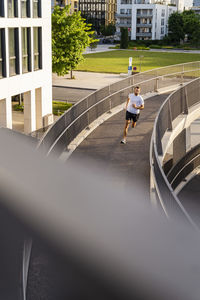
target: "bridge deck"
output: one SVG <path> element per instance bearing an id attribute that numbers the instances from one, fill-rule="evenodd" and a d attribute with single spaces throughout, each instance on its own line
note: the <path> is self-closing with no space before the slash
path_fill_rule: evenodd
<path id="1" fill-rule="evenodd" d="M 113 171 L 112 180 L 117 180 L 121 187 L 127 187 L 132 182 L 139 179 L 145 187 L 145 191 L 149 194 L 149 148 L 152 131 L 155 118 L 160 106 L 170 93 L 166 93 L 164 94 L 155 96 L 145 100 L 145 109 L 141 112 L 139 121 L 134 129 L 129 127 L 127 138 L 127 145 L 120 144 L 120 140 L 122 139 L 123 131 L 125 123 L 125 111 L 122 111 L 103 123 L 85 139 L 73 153 L 69 160 L 86 159 L 104 165 L 104 171 Z"/>

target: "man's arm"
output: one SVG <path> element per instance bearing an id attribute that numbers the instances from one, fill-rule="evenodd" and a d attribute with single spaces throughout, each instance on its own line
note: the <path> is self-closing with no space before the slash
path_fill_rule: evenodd
<path id="1" fill-rule="evenodd" d="M 140 110 L 144 109 L 144 104 L 140 105 L 141 106 L 136 106 L 136 104 L 131 105 L 136 109 L 140 109 Z"/>
<path id="2" fill-rule="evenodd" d="M 130 100 L 130 98 L 128 97 L 125 108 L 127 111 L 128 104 Z"/>

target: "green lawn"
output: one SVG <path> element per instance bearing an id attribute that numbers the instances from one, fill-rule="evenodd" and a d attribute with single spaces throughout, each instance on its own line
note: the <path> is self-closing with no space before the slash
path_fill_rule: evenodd
<path id="1" fill-rule="evenodd" d="M 140 61 L 139 56 L 144 56 L 141 66 L 141 71 L 144 71 L 152 69 L 169 65 L 182 63 L 200 60 L 200 54 L 182 53 L 155 52 L 141 51 L 135 51 L 117 50 L 115 51 L 111 51 L 107 52 L 90 54 L 84 55 L 85 60 L 80 66 L 79 64 L 78 70 L 83 71 L 99 72 L 112 73 L 127 73 L 128 67 L 128 58 L 133 56 L 133 66 L 136 66 L 138 72 L 140 69 Z"/>
<path id="2" fill-rule="evenodd" d="M 53 101 L 53 114 L 56 115 L 60 116 L 61 115 L 73 105 L 70 103 L 63 102 Z"/>

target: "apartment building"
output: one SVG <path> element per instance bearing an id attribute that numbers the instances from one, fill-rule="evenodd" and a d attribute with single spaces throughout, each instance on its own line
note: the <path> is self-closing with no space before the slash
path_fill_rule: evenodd
<path id="1" fill-rule="evenodd" d="M 52 6 L 59 5 L 60 7 L 64 7 L 64 6 L 68 5 L 72 6 L 70 8 L 70 14 L 74 13 L 72 12 L 77 12 L 78 10 L 78 0 L 52 0 Z"/>
<path id="2" fill-rule="evenodd" d="M 177 11 L 177 8 L 173 2 L 174 6 L 168 5 L 172 3 L 163 2 L 166 4 L 160 4 L 152 3 L 148 0 L 118 0 L 117 12 L 116 17 L 116 33 L 119 38 L 120 36 L 120 27 L 127 27 L 128 29 L 129 36 L 131 40 L 148 40 L 162 39 L 168 32 L 168 19 L 171 13 Z"/>
<path id="3" fill-rule="evenodd" d="M 52 116 L 52 72 L 51 49 L 51 6 L 48 1 L 34 0 L 1 0 L 0 5 L 0 126 L 6 127 L 12 129 L 13 123 L 12 100 L 18 96 L 22 96 L 24 105 L 24 132 L 29 133 L 49 124 L 53 121 Z"/>
<path id="4" fill-rule="evenodd" d="M 116 0 L 108 0 L 107 3 L 105 19 L 105 25 L 112 24 L 110 23 L 115 24 L 116 14 L 117 8 L 117 4 Z"/>
<path id="5" fill-rule="evenodd" d="M 115 23 L 116 4 L 116 0 L 79 0 L 79 10 L 81 11 L 82 15 L 86 20 L 89 23 L 93 24 L 93 26 L 99 33 L 101 25 L 107 25 L 110 23 Z"/>
<path id="6" fill-rule="evenodd" d="M 193 6 L 196 7 L 200 7 L 200 0 L 194 0 L 193 2 Z"/>

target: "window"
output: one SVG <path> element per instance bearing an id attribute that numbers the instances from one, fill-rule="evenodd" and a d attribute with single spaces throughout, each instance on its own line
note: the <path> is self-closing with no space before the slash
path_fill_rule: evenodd
<path id="1" fill-rule="evenodd" d="M 5 16 L 4 13 L 4 1 L 0 1 L 0 17 L 4 17 Z"/>
<path id="2" fill-rule="evenodd" d="M 161 16 L 164 17 L 165 15 L 165 9 L 162 9 L 162 11 Z"/>
<path id="3" fill-rule="evenodd" d="M 30 17 L 30 0 L 21 0 L 21 17 L 23 18 Z"/>
<path id="4" fill-rule="evenodd" d="M 18 4 L 17 0 L 8 0 L 8 17 L 10 18 L 14 17 L 18 17 Z"/>
<path id="5" fill-rule="evenodd" d="M 22 28 L 22 73 L 27 73 L 25 72 L 31 71 L 31 43 L 30 32 L 30 28 Z"/>
<path id="6" fill-rule="evenodd" d="M 164 26 L 164 19 L 161 19 L 161 26 Z"/>
<path id="7" fill-rule="evenodd" d="M 41 17 L 41 0 L 33 0 L 33 17 L 36 18 Z"/>
<path id="8" fill-rule="evenodd" d="M 42 37 L 41 27 L 35 27 L 33 30 L 34 35 L 33 39 L 34 37 L 34 70 L 37 70 L 42 68 Z"/>
<path id="9" fill-rule="evenodd" d="M 164 34 L 164 27 L 161 27 L 161 34 Z"/>
<path id="10" fill-rule="evenodd" d="M 18 74 L 19 74 L 19 47 L 18 32 L 18 28 L 9 28 L 9 75 L 12 76 Z"/>

